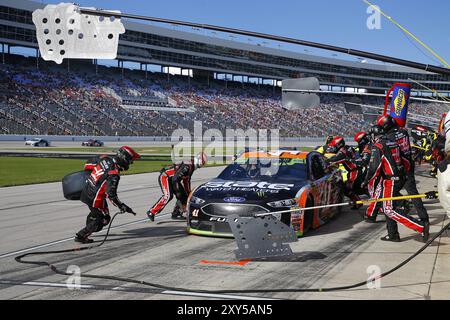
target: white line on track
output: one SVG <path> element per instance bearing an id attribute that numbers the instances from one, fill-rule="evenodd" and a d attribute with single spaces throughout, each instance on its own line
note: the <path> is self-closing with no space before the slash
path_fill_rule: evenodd
<path id="1" fill-rule="evenodd" d="M 7 253 L 0 255 L 0 259 L 28 252 L 47 247 L 66 242 L 71 241 L 73 241 L 74 237 L 72 235 L 72 237 L 55 241 L 36 246 L 16 251 Z M 149 221 L 148 218 L 144 218 L 146 219 L 143 219 L 120 225 L 111 227 L 111 230 L 127 226 L 138 224 L 144 222 Z M 96 234 L 98 234 L 103 233 L 107 231 L 107 227 L 101 231 Z M 157 216 L 162 217 L 170 214 L 166 213 L 165 213 Z"/>
<path id="2" fill-rule="evenodd" d="M 278 300 L 264 297 L 250 296 L 235 295 L 219 294 L 213 294 L 197 292 L 190 292 L 169 290 L 165 290 L 155 294 L 175 295 L 195 297 L 199 297 L 221 299 L 244 300 Z M 25 286 L 47 287 L 58 288 L 74 289 L 76 288 L 70 288 L 67 284 L 63 283 L 45 282 L 36 281 L 22 282 L 16 282 L 5 280 L 4 281 L 0 280 L 0 284 L 20 285 Z M 89 284 L 85 285 L 79 285 L 76 289 L 107 290 L 103 287 Z M 120 286 L 108 289 L 114 291 L 123 291 L 127 289 Z"/>

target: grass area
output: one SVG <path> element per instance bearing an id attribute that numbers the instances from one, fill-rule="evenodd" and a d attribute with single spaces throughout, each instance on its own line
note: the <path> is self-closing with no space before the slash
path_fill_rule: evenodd
<path id="1" fill-rule="evenodd" d="M 67 174 L 73 172 L 82 170 L 84 164 L 87 160 L 79 159 L 47 158 L 25 157 L 0 157 L 0 187 L 23 185 L 59 181 Z M 159 171 L 162 167 L 171 163 L 170 157 L 160 157 L 156 158 L 145 157 L 135 162 L 128 171 L 122 174 L 133 174 Z M 79 149 L 94 152 L 110 152 L 115 149 L 106 147 L 104 148 L 33 148 L 33 150 L 38 149 L 42 149 L 47 150 L 54 149 L 58 151 L 76 151 Z M 145 151 L 151 148 L 136 148 L 137 151 L 143 153 L 153 153 L 170 154 L 170 147 L 158 147 L 152 148 L 159 151 Z M 312 148 L 300 148 L 305 151 L 310 151 Z M 220 163 L 212 164 L 210 165 L 224 165 Z M 167 151 L 163 152 L 164 148 Z"/>
<path id="2" fill-rule="evenodd" d="M 119 147 L 29 147 L 27 148 L 3 148 L 3 150 L 40 151 L 45 151 L 66 152 L 75 152 L 98 153 L 111 153 L 117 150 Z M 170 147 L 137 147 L 133 148 L 136 152 L 146 154 L 165 154 L 170 155 L 171 149 Z"/>
<path id="3" fill-rule="evenodd" d="M 98 153 L 111 153 L 116 151 L 118 147 L 41 147 L 22 147 L 20 148 L 3 148 L 3 150 L 45 151 L 64 152 L 75 152 Z M 143 154 L 164 154 L 171 155 L 171 147 L 149 146 L 147 147 L 134 147 L 133 149 L 137 152 Z M 235 147 L 226 147 L 214 149 L 210 147 L 204 147 L 203 149 L 208 155 L 216 153 L 217 154 L 219 153 L 227 155 L 233 155 L 243 150 L 243 148 Z M 202 147 L 183 148 L 179 147 L 178 151 L 187 153 L 192 152 L 192 154 L 196 154 L 202 151 Z M 314 148 L 303 147 L 299 150 L 310 151 Z"/>
<path id="4" fill-rule="evenodd" d="M 73 159 L 36 158 L 28 157 L 0 157 L 0 187 L 42 183 L 60 181 L 67 174 L 73 172 L 82 170 L 85 160 Z M 165 165 L 170 164 L 170 160 L 160 160 L 156 161 L 136 161 L 125 174 L 134 174 L 158 171 Z"/>

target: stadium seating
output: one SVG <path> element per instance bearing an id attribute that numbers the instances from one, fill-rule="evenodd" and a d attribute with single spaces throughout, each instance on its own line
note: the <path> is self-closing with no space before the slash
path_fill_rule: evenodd
<path id="1" fill-rule="evenodd" d="M 98 135 L 111 135 L 170 136 L 176 128 L 187 128 L 192 130 L 194 121 L 201 121 L 204 130 L 211 129 L 218 129 L 223 132 L 227 129 L 280 129 L 280 136 L 293 137 L 320 137 L 329 134 L 338 134 L 350 137 L 356 132 L 367 128 L 369 124 L 365 122 L 363 114 L 347 113 L 344 104 L 350 98 L 333 95 L 322 95 L 320 107 L 292 111 L 282 109 L 280 89 L 271 86 L 213 80 L 207 83 L 181 76 L 170 76 L 160 73 L 148 73 L 146 78 L 142 76 L 142 72 L 127 70 L 125 77 L 118 68 L 99 67 L 100 71 L 96 73 L 92 65 L 80 65 L 69 71 L 63 67 L 42 63 L 38 70 L 31 59 L 17 58 L 13 62 L 0 65 L 0 133 L 19 134 Z M 430 103 L 412 103 L 410 112 L 437 118 L 447 109 L 442 105 Z M 385 99 L 372 97 L 357 98 L 363 104 L 382 106 Z"/>

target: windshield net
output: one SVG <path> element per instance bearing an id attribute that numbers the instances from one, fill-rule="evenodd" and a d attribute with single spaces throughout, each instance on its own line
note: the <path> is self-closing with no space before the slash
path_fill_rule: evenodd
<path id="1" fill-rule="evenodd" d="M 277 181 L 288 181 L 307 180 L 307 172 L 306 159 L 292 158 L 240 158 L 226 168 L 218 177 L 219 179 L 240 181 L 243 180 L 254 180 Z"/>

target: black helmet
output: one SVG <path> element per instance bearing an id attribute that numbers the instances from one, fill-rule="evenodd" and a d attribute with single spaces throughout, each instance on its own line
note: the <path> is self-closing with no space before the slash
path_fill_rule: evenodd
<path id="1" fill-rule="evenodd" d="M 389 115 L 383 115 L 377 119 L 377 123 L 376 124 L 381 128 L 382 132 L 382 133 L 386 133 L 397 126 L 397 124 L 395 120 Z"/>
<path id="2" fill-rule="evenodd" d="M 136 152 L 130 147 L 126 146 L 122 146 L 117 152 L 116 155 L 116 159 L 118 164 L 121 169 L 125 171 L 129 169 L 130 164 L 132 164 L 134 160 L 140 159 L 140 155 Z"/>
<path id="3" fill-rule="evenodd" d="M 378 136 L 382 134 L 382 128 L 378 125 L 373 125 L 369 130 L 369 134 L 370 134 L 376 137 L 377 136 Z"/>

